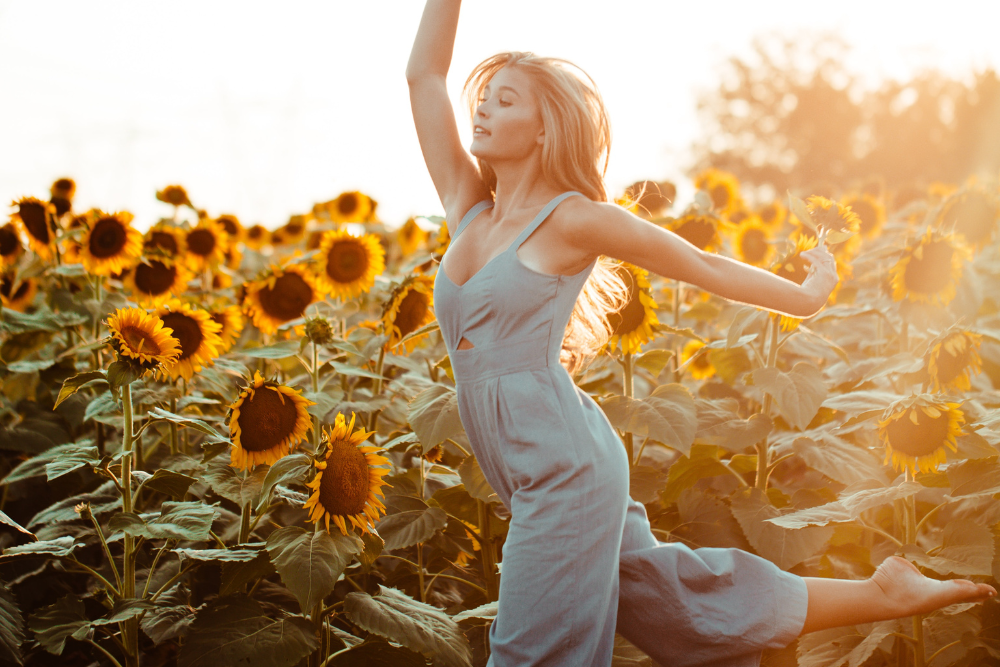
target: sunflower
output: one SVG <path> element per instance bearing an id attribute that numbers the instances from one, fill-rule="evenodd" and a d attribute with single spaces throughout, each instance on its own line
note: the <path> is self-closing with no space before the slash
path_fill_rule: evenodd
<path id="1" fill-rule="evenodd" d="M 82 237 L 93 224 L 101 213 L 98 209 L 91 209 L 83 213 L 71 216 L 65 226 L 67 233 L 62 240 L 62 259 L 64 263 L 71 264 L 82 263 L 82 246 L 81 241 Z M 80 230 L 79 234 L 75 230 Z"/>
<path id="2" fill-rule="evenodd" d="M 179 185 L 168 185 L 162 190 L 156 192 L 156 199 L 177 207 L 184 205 L 189 207 L 193 207 L 187 194 L 185 188 Z"/>
<path id="3" fill-rule="evenodd" d="M 679 218 L 671 220 L 667 224 L 668 229 L 702 250 L 711 251 L 718 247 L 721 241 L 719 232 L 723 221 L 713 216 L 694 213 L 689 213 Z"/>
<path id="4" fill-rule="evenodd" d="M 4 274 L 0 281 L 0 301 L 4 307 L 21 312 L 25 311 L 33 302 L 38 290 L 37 281 L 33 278 L 25 278 L 15 281 L 14 276 L 10 274 Z"/>
<path id="5" fill-rule="evenodd" d="M 224 260 L 226 251 L 228 247 L 228 237 L 223 226 L 213 219 L 206 217 L 199 221 L 198 225 L 187 232 L 185 236 L 187 252 L 185 257 L 189 267 L 196 273 L 200 273 L 209 267 L 216 265 Z"/>
<path id="6" fill-rule="evenodd" d="M 164 325 L 172 330 L 174 338 L 179 341 L 181 351 L 176 362 L 162 366 L 159 370 L 160 379 L 182 377 L 188 381 L 205 366 L 211 366 L 215 357 L 219 355 L 221 325 L 214 321 L 208 312 L 173 300 L 159 309 L 157 313 Z"/>
<path id="7" fill-rule="evenodd" d="M 109 341 L 120 359 L 145 370 L 155 369 L 161 364 L 173 364 L 181 353 L 181 348 L 171 329 L 165 327 L 161 318 L 140 308 L 121 308 L 108 318 L 106 323 L 110 333 Z"/>
<path id="8" fill-rule="evenodd" d="M 245 230 L 235 215 L 227 214 L 222 214 L 217 218 L 217 222 L 223 227 L 228 236 L 231 247 L 237 243 L 242 241 Z"/>
<path id="9" fill-rule="evenodd" d="M 612 351 L 620 344 L 623 354 L 640 353 L 642 344 L 649 342 L 655 334 L 654 327 L 659 323 L 655 310 L 656 304 L 650 292 L 650 284 L 647 278 L 648 272 L 641 268 L 625 262 L 614 265 L 613 269 L 628 287 L 628 301 L 619 311 L 608 313 L 608 322 L 613 331 L 608 344 Z"/>
<path id="10" fill-rule="evenodd" d="M 185 239 L 186 233 L 182 228 L 169 222 L 161 222 L 151 228 L 146 232 L 143 244 L 144 252 L 149 253 L 155 252 L 170 258 L 183 257 L 186 253 L 187 248 Z"/>
<path id="11" fill-rule="evenodd" d="M 18 207 L 18 211 L 11 215 L 11 222 L 17 224 L 27 237 L 30 249 L 44 261 L 50 261 L 54 255 L 55 227 L 54 220 L 55 206 L 34 197 L 24 197 L 19 200 L 13 201 L 11 205 Z"/>
<path id="12" fill-rule="evenodd" d="M 401 251 L 402 255 L 407 256 L 417 251 L 428 239 L 429 233 L 422 229 L 416 222 L 415 217 L 411 217 L 396 231 L 396 239 Z"/>
<path id="13" fill-rule="evenodd" d="M 971 258 L 971 252 L 960 239 L 942 234 L 932 229 L 928 229 L 924 236 L 913 245 L 904 250 L 899 260 L 890 272 L 894 300 L 901 302 L 904 298 L 912 302 L 921 302 L 945 306 L 955 297 L 957 285 L 961 277 L 963 260 Z"/>
<path id="14" fill-rule="evenodd" d="M 142 234 L 131 226 L 134 215 L 126 211 L 111 213 L 105 213 L 98 211 L 90 221 L 90 225 L 81 240 L 79 251 L 81 260 L 86 270 L 91 274 L 105 276 L 120 272 L 134 262 L 142 252 Z"/>
<path id="15" fill-rule="evenodd" d="M 71 211 L 72 207 L 72 200 L 75 194 L 76 185 L 74 180 L 70 178 L 59 178 L 50 187 L 50 203 L 55 207 L 56 217 L 60 217 Z"/>
<path id="16" fill-rule="evenodd" d="M 808 268 L 811 262 L 800 256 L 802 252 L 817 247 L 817 237 L 795 233 L 789 240 L 795 244 L 788 253 L 772 266 L 771 271 L 781 277 L 793 281 L 800 286 L 808 276 Z M 780 315 L 782 331 L 789 331 L 795 329 L 802 320 L 785 315 Z M 771 313 L 770 317 L 777 317 L 777 313 Z"/>
<path id="17" fill-rule="evenodd" d="M 312 215 L 292 215 L 287 223 L 278 229 L 275 233 L 283 244 L 294 245 L 300 243 L 305 240 L 308 228 L 308 222 L 312 219 Z"/>
<path id="18" fill-rule="evenodd" d="M 626 189 L 625 196 L 635 203 L 641 216 L 648 219 L 658 217 L 671 207 L 676 197 L 676 187 L 671 181 L 663 181 L 659 182 L 647 180 L 635 182 Z"/>
<path id="19" fill-rule="evenodd" d="M 703 350 L 706 344 L 696 339 L 692 339 L 682 347 L 681 358 L 682 364 L 693 358 L 688 367 L 692 378 L 696 380 L 702 380 L 710 377 L 715 374 L 715 369 L 709 359 L 708 350 Z"/>
<path id="20" fill-rule="evenodd" d="M 154 258 L 144 257 L 124 279 L 124 284 L 131 292 L 132 298 L 141 305 L 148 307 L 158 307 L 174 297 L 179 297 L 186 289 L 187 283 L 191 278 L 190 273 L 182 263 L 167 257 Z"/>
<path id="21" fill-rule="evenodd" d="M 885 207 L 879 199 L 870 194 L 854 194 L 841 199 L 841 205 L 849 208 L 856 214 L 860 221 L 859 228 L 860 233 L 863 237 L 870 238 L 876 236 L 882 228 L 886 218 Z"/>
<path id="22" fill-rule="evenodd" d="M 384 304 L 381 318 L 384 331 L 390 336 L 387 346 L 392 349 L 406 336 L 434 319 L 435 315 L 433 308 L 433 277 L 425 275 L 416 275 L 408 278 L 394 289 L 388 301 Z M 412 351 L 416 344 L 415 339 L 410 339 L 404 346 L 408 354 Z"/>
<path id="23" fill-rule="evenodd" d="M 353 412 L 349 425 L 342 414 L 338 412 L 332 429 L 323 429 L 322 442 L 325 446 L 321 460 L 315 462 L 316 474 L 312 481 L 305 483 L 313 491 L 303 507 L 310 511 L 309 521 L 316 522 L 325 519 L 326 531 L 330 530 L 331 519 L 344 535 L 348 534 L 347 521 L 364 533 L 371 533 L 370 529 L 379 518 L 380 509 L 384 515 L 385 507 L 379 499 L 382 494 L 381 487 L 387 484 L 381 477 L 390 473 L 390 469 L 374 467 L 390 462 L 386 457 L 376 454 L 379 448 L 372 445 L 364 446 L 360 444 L 375 432 L 359 428 L 354 430 L 355 416 Z"/>
<path id="24" fill-rule="evenodd" d="M 772 229 L 776 229 L 782 226 L 787 219 L 788 211 L 780 200 L 775 200 L 770 203 L 758 209 L 756 212 L 761 222 Z"/>
<path id="25" fill-rule="evenodd" d="M 24 251 L 20 236 L 16 226 L 9 222 L 0 228 L 0 270 L 15 264 Z"/>
<path id="26" fill-rule="evenodd" d="M 258 251 L 270 242 L 270 232 L 262 225 L 256 224 L 245 231 L 243 239 L 245 246 L 251 249 Z"/>
<path id="27" fill-rule="evenodd" d="M 321 205 L 321 209 L 328 215 L 333 222 L 363 222 L 370 221 L 374 214 L 377 203 L 369 196 L 357 191 L 343 193 L 333 200 Z"/>
<path id="28" fill-rule="evenodd" d="M 740 184 L 735 175 L 715 168 L 709 168 L 698 175 L 694 180 L 695 187 L 708 193 L 711 199 L 713 210 L 723 215 L 730 213 L 742 206 L 742 202 L 739 190 Z"/>
<path id="29" fill-rule="evenodd" d="M 216 309 L 210 310 L 212 320 L 221 325 L 220 337 L 221 343 L 219 346 L 219 354 L 223 354 L 231 348 L 242 331 L 244 326 L 244 318 L 238 305 L 231 305 Z"/>
<path id="30" fill-rule="evenodd" d="M 253 379 L 242 389 L 234 402 L 230 405 L 227 420 L 233 445 L 230 466 L 247 469 L 260 464 L 272 464 L 290 453 L 290 449 L 303 440 L 313 423 L 307 408 L 315 402 L 302 397 L 300 391 L 274 381 L 268 381 L 256 370 Z"/>
<path id="31" fill-rule="evenodd" d="M 244 306 L 245 312 L 251 317 L 254 324 L 261 332 L 270 334 L 276 332 L 279 326 L 286 322 L 303 317 L 305 310 L 319 295 L 314 278 L 309 270 L 300 265 L 291 265 L 283 269 L 273 268 L 262 277 L 247 285 Z"/>
<path id="32" fill-rule="evenodd" d="M 938 392 L 947 387 L 965 391 L 971 390 L 970 373 L 978 374 L 982 367 L 978 349 L 981 345 L 982 335 L 960 329 L 954 329 L 946 332 L 935 340 L 926 358 L 926 370 L 931 381 L 933 391 Z"/>
<path id="33" fill-rule="evenodd" d="M 227 272 L 220 269 L 212 272 L 211 290 L 217 291 L 231 287 L 233 280 L 231 275 Z"/>
<path id="34" fill-rule="evenodd" d="M 956 439 L 961 433 L 965 417 L 959 403 L 935 401 L 924 397 L 915 396 L 899 401 L 888 408 L 878 424 L 879 436 L 886 449 L 885 464 L 891 461 L 895 470 L 933 471 L 946 460 L 946 447 L 957 452 Z"/>
<path id="35" fill-rule="evenodd" d="M 375 233 L 356 236 L 343 229 L 335 229 L 325 233 L 320 246 L 316 274 L 316 284 L 323 293 L 336 297 L 347 299 L 357 296 L 371 289 L 376 276 L 385 270 L 384 250 Z"/>
<path id="36" fill-rule="evenodd" d="M 446 252 L 451 240 L 447 221 L 442 219 L 437 233 L 435 237 L 435 246 L 433 252 L 439 255 L 443 255 Z"/>
<path id="37" fill-rule="evenodd" d="M 734 244 L 737 258 L 746 263 L 755 266 L 764 266 L 770 263 L 775 252 L 774 248 L 770 241 L 769 229 L 755 217 L 740 225 L 734 239 Z"/>
<path id="38" fill-rule="evenodd" d="M 937 226 L 944 231 L 953 231 L 958 236 L 962 236 L 967 244 L 977 250 L 988 243 L 993 235 L 1000 217 L 1000 201 L 981 186 L 975 186 L 948 198 L 943 205 L 937 219 Z"/>

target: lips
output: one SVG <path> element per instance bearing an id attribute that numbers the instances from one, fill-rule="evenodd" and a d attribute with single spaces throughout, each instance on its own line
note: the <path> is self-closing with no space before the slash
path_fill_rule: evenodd
<path id="1" fill-rule="evenodd" d="M 486 130 L 482 126 L 476 125 L 473 127 L 473 131 L 474 135 L 482 133 L 480 134 L 490 135 L 490 132 Z"/>

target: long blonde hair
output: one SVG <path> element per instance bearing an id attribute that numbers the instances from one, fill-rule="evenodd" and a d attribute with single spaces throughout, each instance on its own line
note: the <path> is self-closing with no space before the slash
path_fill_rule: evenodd
<path id="1" fill-rule="evenodd" d="M 537 92 L 545 136 L 541 160 L 542 175 L 547 181 L 563 191 L 574 190 L 597 202 L 609 202 L 604 180 L 610 151 L 611 133 L 609 115 L 594 80 L 578 67 L 564 59 L 538 56 L 530 52 L 503 52 L 486 59 L 473 69 L 463 86 L 472 118 L 485 88 L 495 74 L 505 66 L 517 67 L 531 76 Z M 563 339 L 560 360 L 570 373 L 574 374 L 591 361 L 608 342 L 613 332 L 608 315 L 621 309 L 628 302 L 629 288 L 619 273 L 614 270 L 615 263 L 604 256 L 600 256 L 576 303 Z M 495 195 L 497 175 L 488 164 L 477 158 L 481 178 Z"/>

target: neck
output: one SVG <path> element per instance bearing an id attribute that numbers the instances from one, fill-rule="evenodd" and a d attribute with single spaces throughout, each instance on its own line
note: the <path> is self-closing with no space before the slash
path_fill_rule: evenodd
<path id="1" fill-rule="evenodd" d="M 489 163 L 497 177 L 493 215 L 495 219 L 502 219 L 507 211 L 537 208 L 559 194 L 557 188 L 544 179 L 540 162 L 540 148 L 526 159 L 512 160 L 502 160 Z"/>

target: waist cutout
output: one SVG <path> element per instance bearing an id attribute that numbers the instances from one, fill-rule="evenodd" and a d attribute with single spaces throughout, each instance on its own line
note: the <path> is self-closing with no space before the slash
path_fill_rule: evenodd
<path id="1" fill-rule="evenodd" d="M 455 349 L 451 357 L 451 365 L 456 382 L 471 382 L 510 373 L 547 367 L 552 363 L 558 363 L 558 355 L 553 361 L 549 348 L 549 334 L 545 333 L 534 337 L 509 341 L 489 342 L 469 349 Z"/>

